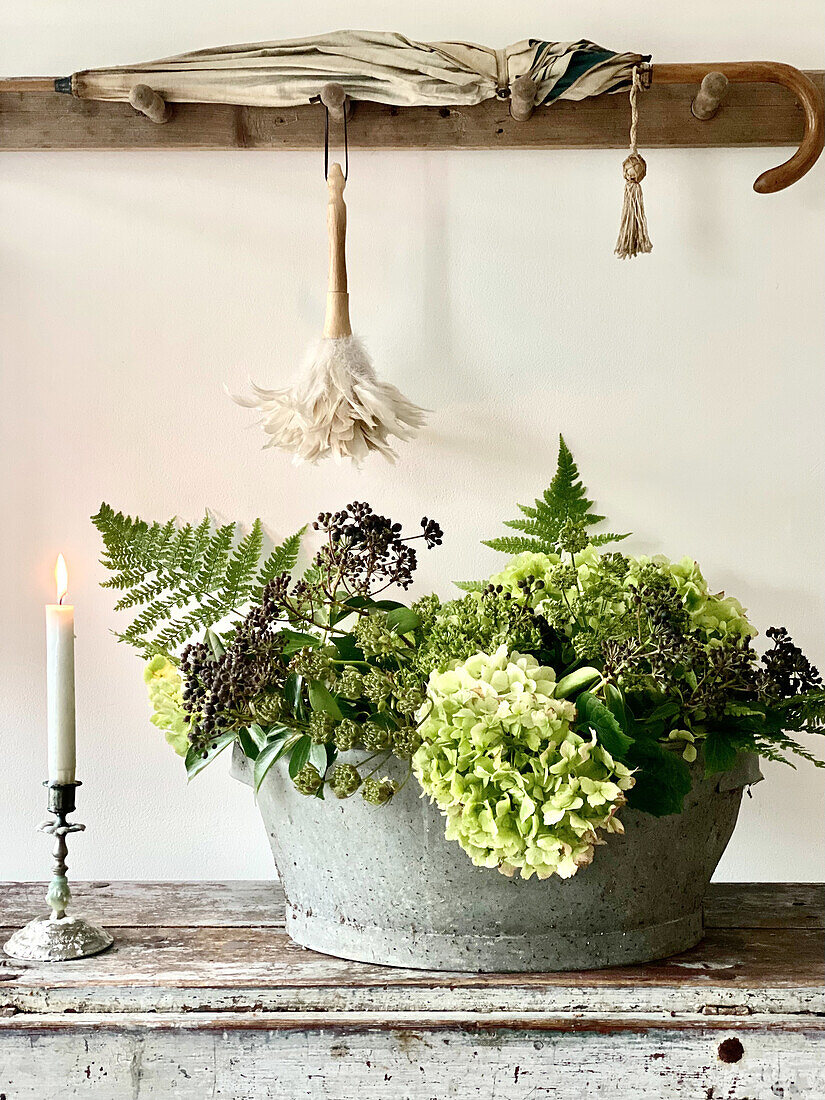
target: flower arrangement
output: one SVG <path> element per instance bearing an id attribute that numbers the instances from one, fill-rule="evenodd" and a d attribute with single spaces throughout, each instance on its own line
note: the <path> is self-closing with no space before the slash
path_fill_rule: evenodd
<path id="1" fill-rule="evenodd" d="M 153 719 L 193 776 L 235 742 L 252 762 L 256 790 L 273 766 L 286 767 L 298 791 L 309 797 L 361 798 L 382 806 L 412 779 L 444 814 L 446 838 L 457 841 L 474 864 L 512 875 L 568 878 L 590 862 L 607 836 L 624 832 L 619 814 L 625 805 L 656 816 L 679 813 L 695 779 L 731 769 L 742 751 L 785 762 L 793 754 L 823 766 L 793 734 L 825 732 L 825 693 L 821 677 L 782 627 L 766 631 L 771 646 L 759 657 L 752 643 L 757 633 L 737 599 L 712 592 L 694 560 L 636 556 L 605 547 L 628 536 L 593 531 L 601 525 L 563 438 L 556 473 L 544 495 L 506 524 L 512 533 L 485 543 L 509 556 L 504 568 L 485 581 L 462 583 L 463 596 L 446 601 L 429 594 L 408 604 L 392 597 L 410 589 L 417 564 L 416 541 L 430 551 L 442 543 L 441 526 L 425 516 L 413 537 L 362 502 L 319 516 L 311 526 L 322 542 L 308 568 L 295 576 L 303 530 L 266 554 L 260 520 L 240 539 L 234 525 L 147 523 L 103 506 L 93 520 L 104 540 L 107 586 L 120 592 L 117 610 L 140 609 L 119 637 L 142 653 Z"/>

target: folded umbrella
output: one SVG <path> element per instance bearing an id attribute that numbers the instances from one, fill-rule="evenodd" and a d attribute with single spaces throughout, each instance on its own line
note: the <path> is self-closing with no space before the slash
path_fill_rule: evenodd
<path id="1" fill-rule="evenodd" d="M 535 105 L 542 105 L 559 99 L 576 100 L 629 88 L 634 68 L 650 55 L 608 50 L 589 41 L 553 42 L 531 37 L 500 50 L 465 42 L 417 42 L 397 33 L 346 30 L 299 39 L 220 47 L 186 53 L 157 61 L 77 72 L 65 83 L 74 95 L 87 99 L 127 101 L 134 85 L 144 82 L 170 102 L 209 102 L 280 107 L 306 104 L 328 81 L 341 84 L 349 98 L 393 105 L 472 105 L 504 94 L 517 77 L 529 76 L 536 84 Z"/>

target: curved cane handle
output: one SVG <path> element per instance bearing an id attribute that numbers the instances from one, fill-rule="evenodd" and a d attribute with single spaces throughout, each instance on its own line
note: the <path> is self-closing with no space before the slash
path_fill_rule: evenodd
<path id="1" fill-rule="evenodd" d="M 698 83 L 710 71 L 721 73 L 732 82 L 764 82 L 782 84 L 794 94 L 804 112 L 804 130 L 802 142 L 796 151 L 786 162 L 762 173 L 754 183 L 754 190 L 761 194 L 773 193 L 789 187 L 807 173 L 821 155 L 825 141 L 825 105 L 821 91 L 805 74 L 792 66 L 777 62 L 728 62 L 724 63 L 656 64 L 651 67 L 651 81 L 665 84 Z"/>

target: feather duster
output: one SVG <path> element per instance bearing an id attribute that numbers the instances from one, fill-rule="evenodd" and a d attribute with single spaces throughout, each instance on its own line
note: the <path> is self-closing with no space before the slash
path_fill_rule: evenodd
<path id="1" fill-rule="evenodd" d="M 396 455 L 389 441 L 391 437 L 409 441 L 426 420 L 424 411 L 404 396 L 395 386 L 379 380 L 360 340 L 352 334 L 349 312 L 345 255 L 346 209 L 343 199 L 345 180 L 340 164 L 332 164 L 329 174 L 328 224 L 330 245 L 330 268 L 324 336 L 300 379 L 288 388 L 270 391 L 252 384 L 253 397 L 232 396 L 238 404 L 261 411 L 261 425 L 270 438 L 266 445 L 293 453 L 295 462 L 316 462 L 328 456 L 351 459 L 358 465 L 374 450 L 393 463 Z"/>

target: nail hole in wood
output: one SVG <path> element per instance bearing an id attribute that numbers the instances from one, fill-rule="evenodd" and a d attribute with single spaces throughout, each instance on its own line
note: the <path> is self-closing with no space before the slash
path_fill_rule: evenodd
<path id="1" fill-rule="evenodd" d="M 440 117 L 445 118 L 450 117 L 451 112 L 449 108 L 445 107 L 439 108 L 439 113 Z"/>
<path id="2" fill-rule="evenodd" d="M 721 1062 L 726 1063 L 735 1063 L 741 1060 L 744 1053 L 744 1048 L 741 1042 L 738 1038 L 733 1037 L 724 1040 L 719 1044 L 718 1051 L 718 1057 Z"/>

